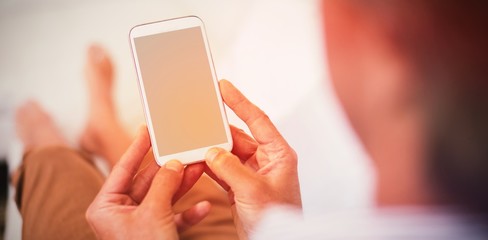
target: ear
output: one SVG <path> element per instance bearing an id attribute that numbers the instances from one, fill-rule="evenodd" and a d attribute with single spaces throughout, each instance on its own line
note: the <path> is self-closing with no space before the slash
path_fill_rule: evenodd
<path id="1" fill-rule="evenodd" d="M 401 99 L 408 83 L 406 77 L 408 72 L 406 63 L 393 44 L 379 18 L 367 10 L 361 8 L 348 1 L 324 1 L 322 5 L 326 38 L 327 53 L 331 78 L 337 94 L 351 122 L 358 133 L 362 136 L 363 128 L 367 121 L 374 121 L 372 114 L 381 115 L 383 111 L 388 111 Z"/>

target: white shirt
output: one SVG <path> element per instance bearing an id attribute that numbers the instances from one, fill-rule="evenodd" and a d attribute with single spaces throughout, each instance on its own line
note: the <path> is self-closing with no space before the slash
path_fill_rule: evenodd
<path id="1" fill-rule="evenodd" d="M 488 239 L 488 232 L 475 217 L 469 217 L 449 209 L 401 208 L 387 208 L 351 213 L 336 213 L 325 216 L 318 216 L 304 217 L 296 210 L 284 207 L 273 207 L 266 212 L 262 220 L 255 230 L 254 234 L 251 234 L 251 239 L 258 240 L 281 239 L 279 240 L 294 239 L 306 240 L 311 239 L 346 239 L 350 240 L 359 239 L 377 240 L 390 239 L 415 240 L 420 239 L 437 240 L 441 239 L 456 240 L 469 240 Z"/>

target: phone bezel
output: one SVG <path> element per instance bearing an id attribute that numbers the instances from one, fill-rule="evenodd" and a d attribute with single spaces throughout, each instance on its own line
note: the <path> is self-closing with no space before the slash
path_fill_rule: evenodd
<path id="1" fill-rule="evenodd" d="M 139 91 L 143 105 L 144 113 L 152 145 L 155 159 L 159 166 L 164 165 L 167 161 L 175 159 L 185 164 L 190 164 L 203 161 L 206 152 L 213 147 L 219 147 L 229 151 L 232 149 L 233 142 L 224 105 L 218 84 L 218 79 L 216 74 L 208 41 L 203 21 L 198 16 L 185 16 L 166 20 L 142 24 L 136 26 L 131 29 L 129 35 L 132 55 L 136 69 L 138 81 Z M 153 123 L 149 109 L 144 84 L 141 73 L 134 40 L 135 38 L 168 32 L 190 28 L 200 27 L 212 75 L 213 82 L 216 93 L 221 115 L 225 130 L 226 138 L 226 142 L 221 144 L 205 146 L 200 148 L 172 154 L 160 156 L 153 126 Z"/>

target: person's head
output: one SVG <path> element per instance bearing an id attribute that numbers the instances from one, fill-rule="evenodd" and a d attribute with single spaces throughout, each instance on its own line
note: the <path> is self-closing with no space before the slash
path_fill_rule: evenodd
<path id="1" fill-rule="evenodd" d="M 386 195 L 380 201 L 401 204 L 404 194 L 426 191 L 434 194 L 435 201 L 446 201 L 466 207 L 471 210 L 488 213 L 488 145 L 488 110 L 488 1 L 468 0 L 464 1 L 452 0 L 399 0 L 395 1 L 375 0 L 324 0 L 323 5 L 327 50 L 330 72 L 338 96 L 355 130 L 377 166 L 379 191 Z M 417 203 L 422 200 L 414 198 L 402 203 Z"/>

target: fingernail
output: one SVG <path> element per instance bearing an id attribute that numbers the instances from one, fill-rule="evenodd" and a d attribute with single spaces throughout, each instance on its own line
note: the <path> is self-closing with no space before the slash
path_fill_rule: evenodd
<path id="1" fill-rule="evenodd" d="M 165 164 L 165 168 L 179 173 L 180 172 L 183 170 L 183 166 L 179 161 L 175 160 L 171 160 L 169 161 Z"/>
<path id="2" fill-rule="evenodd" d="M 210 162 L 212 162 L 217 154 L 219 153 L 219 150 L 216 148 L 212 148 L 208 150 L 205 156 L 206 160 Z"/>

